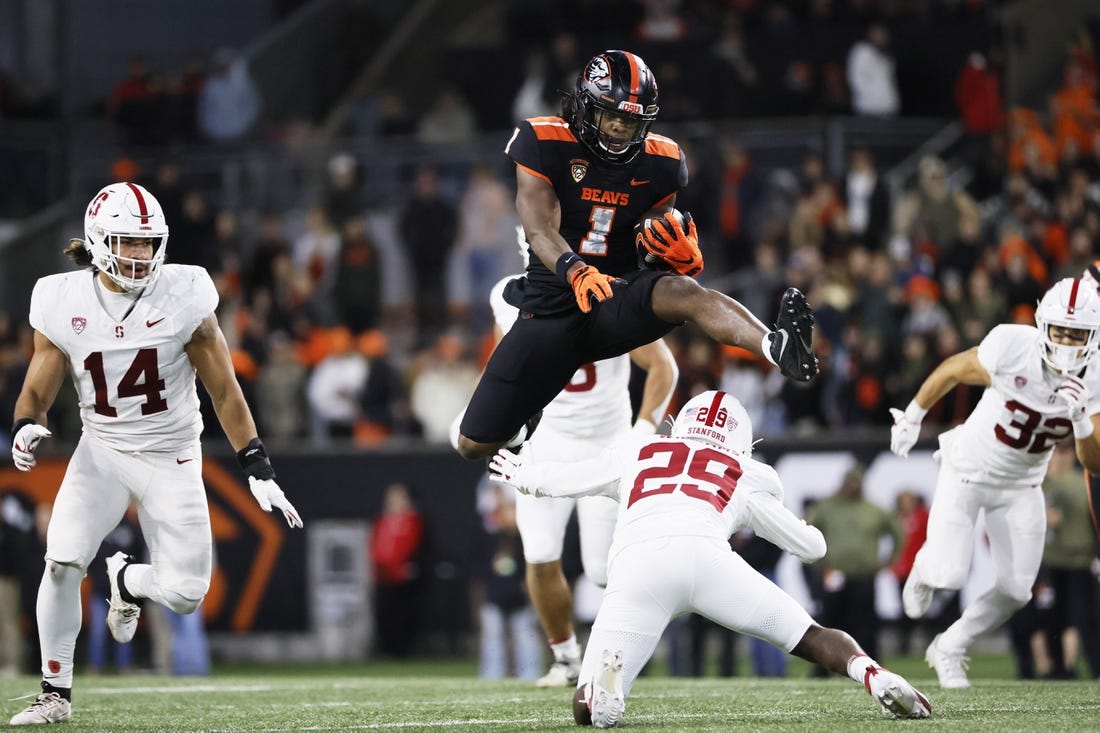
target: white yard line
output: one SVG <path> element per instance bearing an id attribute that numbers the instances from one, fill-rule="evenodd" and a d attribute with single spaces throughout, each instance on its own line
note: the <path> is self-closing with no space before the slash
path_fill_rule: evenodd
<path id="1" fill-rule="evenodd" d="M 217 692 L 264 692 L 278 689 L 274 686 L 268 685 L 218 685 L 202 684 L 187 686 L 158 686 L 111 688 L 90 688 L 85 692 L 94 694 L 115 695 L 138 694 L 165 694 Z"/>

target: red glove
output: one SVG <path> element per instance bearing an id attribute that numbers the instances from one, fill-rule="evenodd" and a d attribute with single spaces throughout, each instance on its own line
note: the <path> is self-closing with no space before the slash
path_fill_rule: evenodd
<path id="1" fill-rule="evenodd" d="M 619 279 L 602 273 L 590 265 L 584 264 L 569 276 L 569 280 L 574 291 L 577 302 L 582 312 L 587 313 L 591 312 L 594 303 L 608 299 L 614 295 L 610 284 Z"/>
<path id="2" fill-rule="evenodd" d="M 683 224 L 673 212 L 666 212 L 662 217 L 649 220 L 648 225 L 643 227 L 637 236 L 637 246 L 643 251 L 647 262 L 659 262 L 681 274 L 693 277 L 697 276 L 703 269 L 703 259 L 698 246 L 697 228 L 688 212 L 682 212 Z"/>

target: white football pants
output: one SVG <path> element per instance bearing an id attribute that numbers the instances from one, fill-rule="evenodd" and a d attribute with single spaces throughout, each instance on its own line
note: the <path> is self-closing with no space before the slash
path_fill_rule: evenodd
<path id="1" fill-rule="evenodd" d="M 969 571 L 978 511 L 984 511 L 984 518 L 995 575 L 994 587 L 966 607 L 961 617 L 942 634 L 940 644 L 944 649 L 955 652 L 965 651 L 979 634 L 993 630 L 1028 602 L 1042 559 L 1046 528 L 1045 502 L 1040 486 L 993 488 L 968 482 L 945 460 L 941 464 L 929 517 L 926 542 L 915 557 L 914 569 L 922 582 L 933 587 L 957 590 L 965 583 Z"/>
<path id="2" fill-rule="evenodd" d="M 566 529 L 572 510 L 576 507 L 580 541 L 582 565 L 586 576 L 599 586 L 606 586 L 608 555 L 619 510 L 619 502 L 604 496 L 574 498 L 538 498 L 516 492 L 516 520 L 523 544 L 525 562 L 534 564 L 561 560 Z M 610 441 L 571 438 L 553 430 L 552 426 L 541 425 L 524 449 L 532 462 L 567 459 L 581 461 L 597 457 Z"/>
<path id="3" fill-rule="evenodd" d="M 623 651 L 623 691 L 628 694 L 637 675 L 653 653 L 670 619 L 693 611 L 729 629 L 762 639 L 789 653 L 801 640 L 814 621 L 798 602 L 750 566 L 730 548 L 727 540 L 702 536 L 661 537 L 626 546 L 611 560 L 609 581 L 584 654 L 578 687 L 583 687 L 597 673 L 603 650 Z"/>
<path id="4" fill-rule="evenodd" d="M 143 536 L 149 548 L 151 565 L 133 564 L 126 570 L 126 587 L 134 596 L 149 598 L 183 614 L 196 610 L 209 588 L 212 563 L 212 535 L 202 474 L 202 460 L 199 443 L 180 453 L 124 453 L 108 447 L 85 432 L 77 445 L 54 503 L 47 534 L 46 568 L 39 592 L 37 612 L 42 648 L 43 679 L 58 687 L 71 687 L 73 652 L 81 621 L 80 581 L 106 535 L 117 525 L 131 502 L 136 502 Z"/>

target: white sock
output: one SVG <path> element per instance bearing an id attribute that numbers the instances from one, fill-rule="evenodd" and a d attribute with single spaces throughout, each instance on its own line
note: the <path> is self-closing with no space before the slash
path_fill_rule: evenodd
<path id="1" fill-rule="evenodd" d="M 80 595 L 80 585 L 84 575 L 84 569 L 47 560 L 47 566 L 40 584 L 36 608 L 36 615 L 40 636 L 41 663 L 43 680 L 54 687 L 72 688 L 74 651 L 82 620 L 82 609 Z"/>
<path id="2" fill-rule="evenodd" d="M 866 687 L 870 693 L 869 674 L 876 672 L 881 669 L 881 665 L 876 661 L 864 653 L 859 653 L 852 656 L 847 663 L 847 672 L 850 678 Z"/>
<path id="3" fill-rule="evenodd" d="M 762 354 L 767 361 L 773 365 L 779 366 L 771 354 L 771 337 L 774 332 L 770 331 L 764 335 L 761 344 L 761 348 Z M 787 338 L 785 334 L 780 333 L 778 337 L 779 339 Z"/>
<path id="4" fill-rule="evenodd" d="M 516 433 L 506 442 L 505 446 L 510 449 L 518 448 L 521 445 L 527 440 L 527 430 L 526 425 L 520 427 Z"/>
<path id="5" fill-rule="evenodd" d="M 124 582 L 126 590 L 137 599 L 153 597 L 153 580 L 152 565 L 133 563 L 127 566 L 124 575 Z"/>
<path id="6" fill-rule="evenodd" d="M 449 429 L 449 439 L 452 446 L 455 450 L 458 450 L 461 431 L 461 423 L 466 411 L 464 410 L 458 414 L 452 422 Z"/>
<path id="7" fill-rule="evenodd" d="M 579 661 L 581 656 L 581 649 L 574 633 L 566 639 L 559 642 L 551 642 L 550 646 L 553 653 L 555 661 L 573 663 Z"/>

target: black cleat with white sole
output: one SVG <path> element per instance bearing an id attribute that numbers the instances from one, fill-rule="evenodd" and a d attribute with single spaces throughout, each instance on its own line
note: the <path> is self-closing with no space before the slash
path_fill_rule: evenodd
<path id="1" fill-rule="evenodd" d="M 812 349 L 812 331 L 815 320 L 812 311 L 804 296 L 797 288 L 791 287 L 786 290 L 782 297 L 774 331 L 770 335 L 770 359 L 777 365 L 784 376 L 799 382 L 809 382 L 819 373 L 819 362 Z"/>

